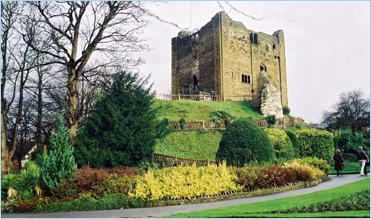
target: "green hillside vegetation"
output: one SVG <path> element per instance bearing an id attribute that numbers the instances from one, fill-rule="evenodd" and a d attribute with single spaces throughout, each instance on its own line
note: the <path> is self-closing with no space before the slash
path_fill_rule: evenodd
<path id="1" fill-rule="evenodd" d="M 184 158 L 204 160 L 215 160 L 215 156 L 217 151 L 219 147 L 219 143 L 222 137 L 222 132 L 218 131 L 211 131 L 204 133 L 199 132 L 201 131 L 184 131 L 180 132 L 173 132 L 168 135 L 163 139 L 157 141 L 155 151 L 155 153 L 162 154 Z"/>
<path id="2" fill-rule="evenodd" d="M 170 121 L 179 121 L 183 117 L 187 122 L 192 121 L 212 121 L 212 116 L 211 118 L 210 113 L 216 110 L 223 110 L 229 113 L 237 118 L 264 118 L 252 105 L 250 101 L 224 101 L 220 102 L 200 101 L 191 101 L 187 100 L 173 101 L 168 101 L 156 100 L 154 104 L 155 107 L 161 107 L 158 118 L 156 119 L 161 120 L 166 118 Z"/>

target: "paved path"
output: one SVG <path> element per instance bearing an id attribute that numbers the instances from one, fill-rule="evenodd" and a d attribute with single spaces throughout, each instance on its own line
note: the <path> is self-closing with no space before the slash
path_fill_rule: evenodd
<path id="1" fill-rule="evenodd" d="M 42 213 L 34 214 L 30 213 L 22 214 L 3 214 L 0 216 L 7 218 L 107 218 L 130 217 L 158 217 L 180 213 L 185 213 L 198 211 L 241 204 L 257 202 L 289 197 L 301 195 L 334 188 L 366 178 L 358 175 L 344 175 L 340 177 L 330 176 L 330 180 L 315 186 L 307 188 L 295 190 L 287 191 L 279 193 L 262 196 L 242 198 L 206 203 L 196 204 L 191 204 L 170 206 L 146 208 L 141 208 L 118 210 L 92 211 L 69 212 L 51 213 Z"/>

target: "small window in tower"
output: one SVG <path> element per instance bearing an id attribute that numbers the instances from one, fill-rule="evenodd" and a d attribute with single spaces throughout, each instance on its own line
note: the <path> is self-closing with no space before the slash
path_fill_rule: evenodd
<path id="1" fill-rule="evenodd" d="M 246 80 L 245 75 L 242 74 L 241 77 L 242 75 L 242 82 L 245 83 L 246 83 Z"/>
<path id="2" fill-rule="evenodd" d="M 253 37 L 254 39 L 253 35 L 252 31 L 251 33 L 250 31 L 250 41 L 253 45 L 254 42 Z"/>
<path id="3" fill-rule="evenodd" d="M 274 45 L 273 43 L 273 49 L 277 48 L 276 47 L 275 43 Z"/>
<path id="4" fill-rule="evenodd" d="M 247 76 L 247 83 L 250 84 L 251 82 L 251 76 Z"/>
<path id="5" fill-rule="evenodd" d="M 255 32 L 254 37 L 254 44 L 258 44 L 258 36 Z"/>

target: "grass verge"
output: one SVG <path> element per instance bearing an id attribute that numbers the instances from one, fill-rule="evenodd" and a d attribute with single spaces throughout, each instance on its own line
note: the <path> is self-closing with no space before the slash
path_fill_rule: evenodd
<path id="1" fill-rule="evenodd" d="M 161 107 L 158 117 L 159 120 L 166 118 L 170 121 L 179 121 L 183 117 L 187 122 L 192 121 L 211 121 L 212 119 L 210 113 L 215 110 L 223 110 L 229 113 L 237 118 L 262 118 L 262 115 L 256 110 L 252 106 L 251 102 L 247 101 L 221 101 L 223 102 L 197 101 L 182 100 L 178 101 L 166 101 L 156 100 L 154 104 L 155 107 Z"/>
<path id="2" fill-rule="evenodd" d="M 370 179 L 364 179 L 356 182 L 332 189 L 326 190 L 304 195 L 280 199 L 260 202 L 248 204 L 237 205 L 233 206 L 214 209 L 190 213 L 173 215 L 167 217 L 180 218 L 209 218 L 224 217 L 228 218 L 239 217 L 252 217 L 255 215 L 260 215 L 258 217 L 277 217 L 280 215 L 283 217 L 287 217 L 293 215 L 293 214 L 288 215 L 288 214 L 266 214 L 263 212 L 267 212 L 280 209 L 306 205 L 329 200 L 342 197 L 343 196 L 358 192 L 364 189 L 370 188 Z M 301 215 L 304 217 L 311 217 L 313 216 L 305 216 L 309 214 L 297 214 L 295 217 L 299 217 Z M 331 217 L 338 217 L 337 212 L 333 212 Z M 348 217 L 349 215 L 345 215 L 346 213 L 341 213 L 346 216 L 343 217 Z M 368 218 L 371 214 L 368 212 Z M 320 217 L 324 217 L 324 215 L 320 215 Z M 314 213 L 309 213 L 311 215 Z"/>
<path id="3" fill-rule="evenodd" d="M 350 162 L 346 161 L 344 164 L 344 167 L 342 173 L 345 174 L 355 174 L 359 173 L 359 163 L 357 162 Z M 329 174 L 335 174 L 337 173 L 333 166 L 332 166 L 330 171 Z M 367 172 L 369 175 L 370 171 L 370 167 L 368 166 L 367 166 Z"/>
<path id="4" fill-rule="evenodd" d="M 210 131 L 206 133 L 202 133 L 198 131 L 184 131 L 180 132 L 175 132 L 171 133 L 161 140 L 157 140 L 155 149 L 155 153 L 168 155 L 172 156 L 176 156 L 182 158 L 194 159 L 203 160 L 215 160 L 216 153 L 219 147 L 219 143 L 222 137 L 222 132 L 218 131 Z"/>

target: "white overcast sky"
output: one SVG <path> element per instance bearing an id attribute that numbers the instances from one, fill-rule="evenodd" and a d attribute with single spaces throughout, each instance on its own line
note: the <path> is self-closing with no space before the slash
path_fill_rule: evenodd
<path id="1" fill-rule="evenodd" d="M 262 21 L 253 20 L 234 11 L 229 11 L 229 16 L 234 20 L 243 22 L 247 28 L 256 31 L 260 31 L 271 34 L 278 29 L 283 29 L 285 34 L 289 107 L 293 116 L 299 116 L 310 122 L 320 122 L 324 110 L 328 110 L 338 99 L 340 93 L 351 90 L 360 89 L 368 96 L 370 91 L 370 2 L 255 2 L 249 1 L 247 2 L 230 2 L 237 8 L 245 13 L 258 17 L 265 17 Z M 147 62 L 140 67 L 141 74 L 145 75 L 152 74 L 151 78 L 154 83 L 154 88 L 157 92 L 170 93 L 171 85 L 171 38 L 176 36 L 180 30 L 173 26 L 151 19 L 151 24 L 144 30 L 143 37 L 147 39 L 147 43 L 152 50 L 137 54 Z M 150 6 L 151 11 L 163 19 L 173 22 L 184 28 L 200 28 L 208 22 L 218 12 L 222 10 L 217 3 L 212 1 L 202 2 L 198 1 L 186 2 L 177 1 Z M 230 8 L 225 3 L 221 2 L 227 13 Z"/>

